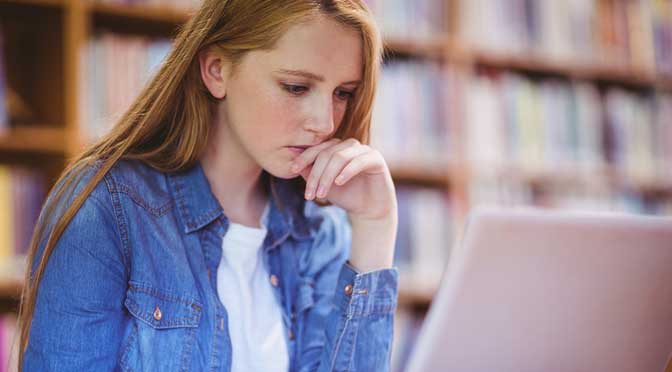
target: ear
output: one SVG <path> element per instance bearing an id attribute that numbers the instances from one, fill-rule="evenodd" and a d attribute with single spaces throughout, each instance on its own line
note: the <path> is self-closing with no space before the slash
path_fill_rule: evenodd
<path id="1" fill-rule="evenodd" d="M 211 46 L 200 52 L 198 56 L 199 60 L 201 78 L 204 84 L 213 97 L 220 99 L 224 99 L 226 95 L 227 81 L 230 73 L 231 63 L 213 46 Z"/>

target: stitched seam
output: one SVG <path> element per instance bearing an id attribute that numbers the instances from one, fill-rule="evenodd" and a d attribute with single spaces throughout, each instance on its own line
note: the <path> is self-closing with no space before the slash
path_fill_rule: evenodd
<path id="1" fill-rule="evenodd" d="M 187 326 L 196 326 L 200 317 L 198 313 L 188 317 L 182 317 L 173 319 L 169 321 L 153 321 L 153 315 L 148 312 L 143 310 L 139 304 L 129 299 L 125 304 L 129 310 L 133 315 L 149 324 L 151 327 L 159 329 L 172 328 Z"/>
<path id="2" fill-rule="evenodd" d="M 133 325 L 131 333 L 129 336 L 127 345 L 124 349 L 120 363 L 124 371 L 133 371 L 128 364 L 128 359 L 132 345 L 134 344 L 137 337 L 138 329 L 137 323 L 133 322 Z"/>
<path id="3" fill-rule="evenodd" d="M 354 335 L 353 344 L 351 348 L 350 354 L 349 361 L 347 365 L 346 371 L 354 370 L 352 364 L 353 364 L 355 349 L 356 351 L 356 344 L 359 331 L 359 321 L 357 321 L 354 326 Z"/>
<path id="4" fill-rule="evenodd" d="M 333 351 L 332 358 L 329 370 L 332 371 L 334 370 L 336 361 L 341 344 L 342 341 L 345 336 L 348 324 L 351 318 L 347 317 L 346 317 L 341 334 L 339 336 L 336 344 Z"/>
<path id="5" fill-rule="evenodd" d="M 127 195 L 134 203 L 138 205 L 151 214 L 156 217 L 160 217 L 170 210 L 171 204 L 172 204 L 170 200 L 158 207 L 154 207 L 150 205 L 143 199 L 134 191 L 127 186 L 120 183 L 115 193 Z"/>
<path id="6" fill-rule="evenodd" d="M 174 295 L 163 292 L 156 289 L 143 286 L 143 285 L 133 281 L 129 281 L 129 288 L 135 291 L 144 293 L 152 295 L 160 299 L 165 300 L 177 302 L 190 306 L 192 305 L 196 305 L 202 308 L 202 305 L 196 301 L 184 298 Z"/>
<path id="7" fill-rule="evenodd" d="M 191 352 L 191 347 L 193 342 L 195 330 L 195 328 L 190 328 L 188 332 L 183 350 L 181 361 L 182 359 L 182 362 L 181 371 L 188 372 L 188 369 L 189 363 L 188 363 Z"/>
<path id="8" fill-rule="evenodd" d="M 192 229 L 192 218 L 189 213 L 184 200 L 183 189 L 182 185 L 179 179 L 173 177 L 174 182 L 173 183 L 175 189 L 175 193 L 177 197 L 177 204 L 182 216 L 184 220 L 183 222 L 186 228 L 190 230 Z"/>
<path id="9" fill-rule="evenodd" d="M 126 275 L 129 276 L 130 264 L 131 260 L 129 239 L 128 238 L 128 231 L 126 221 L 120 201 L 116 195 L 118 195 L 113 191 L 116 189 L 116 185 L 110 173 L 108 173 L 103 177 L 112 201 L 113 213 L 117 226 L 121 243 L 122 243 L 122 250 Z"/>

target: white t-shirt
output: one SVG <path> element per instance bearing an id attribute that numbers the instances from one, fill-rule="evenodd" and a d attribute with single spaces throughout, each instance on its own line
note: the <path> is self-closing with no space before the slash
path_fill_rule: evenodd
<path id="1" fill-rule="evenodd" d="M 230 223 L 228 230 L 223 238 L 222 247 L 223 252 L 217 275 L 217 289 L 219 297 L 228 312 L 228 324 L 232 347 L 232 372 L 250 372 L 254 371 L 275 372 L 287 372 L 289 368 L 288 348 L 285 336 L 286 330 L 282 320 L 282 310 L 274 295 L 274 290 L 269 280 L 269 275 L 263 263 L 261 246 L 267 234 L 266 221 L 269 207 L 268 202 L 260 220 L 261 228 L 255 228 L 235 223 Z"/>

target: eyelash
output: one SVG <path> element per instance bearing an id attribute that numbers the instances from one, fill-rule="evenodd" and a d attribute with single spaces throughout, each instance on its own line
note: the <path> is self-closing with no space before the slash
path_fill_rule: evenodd
<path id="1" fill-rule="evenodd" d="M 285 84 L 281 84 L 283 85 L 283 89 L 287 91 L 289 93 L 294 96 L 299 96 L 303 93 L 308 90 L 308 87 L 303 86 L 299 85 Z M 339 96 L 339 100 L 340 99 L 344 101 L 350 100 L 353 97 L 354 93 L 350 91 L 342 90 L 340 91 L 345 94 L 348 95 L 344 98 Z M 296 89 L 302 90 L 300 91 L 302 92 L 297 92 Z"/>

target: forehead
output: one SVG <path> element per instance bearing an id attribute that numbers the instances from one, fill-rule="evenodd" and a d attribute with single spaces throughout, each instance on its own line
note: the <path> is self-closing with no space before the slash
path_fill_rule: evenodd
<path id="1" fill-rule="evenodd" d="M 258 58 L 251 59 L 256 66 L 273 72 L 280 69 L 289 70 L 304 70 L 324 77 L 329 82 L 339 83 L 361 79 L 362 71 L 362 44 L 359 32 L 324 16 L 320 16 L 310 21 L 293 26 L 280 38 L 272 50 L 251 52 Z"/>

